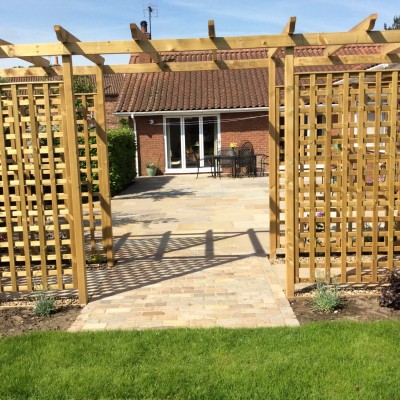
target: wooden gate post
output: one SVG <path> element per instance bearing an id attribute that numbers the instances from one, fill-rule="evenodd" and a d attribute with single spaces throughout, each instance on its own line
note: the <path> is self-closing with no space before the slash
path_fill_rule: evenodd
<path id="1" fill-rule="evenodd" d="M 279 158 L 279 132 L 277 128 L 279 117 L 279 99 L 276 99 L 276 63 L 273 57 L 269 57 L 268 77 L 269 95 L 269 177 L 269 206 L 270 238 L 270 258 L 275 260 L 278 241 L 279 229 Z"/>
<path id="2" fill-rule="evenodd" d="M 106 131 L 105 100 L 104 95 L 105 91 L 104 87 L 103 66 L 98 64 L 96 66 L 96 85 L 97 89 L 96 104 L 96 125 L 97 137 L 100 139 L 100 143 L 97 143 L 98 147 L 98 162 L 100 187 L 100 198 L 102 218 L 103 240 L 103 247 L 106 254 L 108 267 L 112 267 L 114 264 L 113 241 L 111 203 L 110 183 L 109 174 L 108 153 L 108 149 Z"/>
<path id="3" fill-rule="evenodd" d="M 71 241 L 74 241 L 72 257 L 73 269 L 77 276 L 78 292 L 80 304 L 86 304 L 88 299 L 86 269 L 83 220 L 80 173 L 77 134 L 74 93 L 73 92 L 73 79 L 72 56 L 67 55 L 62 57 L 64 84 L 64 94 L 66 126 L 67 131 L 65 136 L 68 142 L 68 148 L 67 161 L 70 171 L 70 186 L 71 192 L 69 195 L 71 199 L 70 206 Z"/>
<path id="4" fill-rule="evenodd" d="M 286 232 L 285 236 L 286 256 L 286 297 L 294 297 L 294 289 L 295 269 L 298 262 L 298 239 L 296 236 L 296 230 L 297 217 L 295 214 L 296 203 L 295 205 L 295 180 L 296 174 L 295 170 L 297 167 L 295 160 L 295 148 L 294 144 L 295 126 L 294 91 L 294 47 L 286 48 L 285 55 L 285 96 L 284 105 L 285 109 L 285 201 L 286 206 L 285 213 L 285 222 Z"/>

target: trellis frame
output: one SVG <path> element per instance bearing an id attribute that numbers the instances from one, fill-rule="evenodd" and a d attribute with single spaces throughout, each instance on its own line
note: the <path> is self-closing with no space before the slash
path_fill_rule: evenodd
<path id="1" fill-rule="evenodd" d="M 76 138 L 76 122 L 73 111 L 72 76 L 95 74 L 99 93 L 97 123 L 100 128 L 101 136 L 105 141 L 105 118 L 102 112 L 104 101 L 104 90 L 103 74 L 149 72 L 258 68 L 268 68 L 270 77 L 276 77 L 276 68 L 284 66 L 285 70 L 284 110 L 285 124 L 285 220 L 288 227 L 286 231 L 287 296 L 293 295 L 298 261 L 298 227 L 297 220 L 299 204 L 295 197 L 298 190 L 298 157 L 295 134 L 298 129 L 298 110 L 294 104 L 299 89 L 295 83 L 295 67 L 320 65 L 328 67 L 336 65 L 386 63 L 400 62 L 400 57 L 397 51 L 400 47 L 400 31 L 372 31 L 377 15 L 373 14 L 348 32 L 295 34 L 295 18 L 291 18 L 281 34 L 234 37 L 216 37 L 214 21 L 208 21 L 209 38 L 150 40 L 139 34 L 136 25 L 129 26 L 133 40 L 108 42 L 82 42 L 60 26 L 54 26 L 59 43 L 41 44 L 12 44 L 0 39 L 0 58 L 20 58 L 32 62 L 35 66 L 30 68 L 0 69 L 0 77 L 63 76 L 65 91 L 66 125 L 68 153 L 71 161 L 69 183 L 74 188 L 71 203 L 74 213 L 74 243 L 81 251 L 75 254 L 74 265 L 84 265 L 82 211 L 80 195 L 79 167 Z M 280 225 L 279 161 L 280 101 L 275 101 L 279 91 L 275 86 L 274 80 L 270 79 L 269 88 L 270 104 L 269 127 L 271 140 L 270 151 L 270 218 L 271 222 L 270 247 L 271 257 L 275 257 L 279 245 Z M 261 48 L 270 48 L 270 58 L 263 59 L 219 62 L 216 56 L 218 50 Z M 159 51 L 191 51 L 208 50 L 214 53 L 213 61 L 208 62 L 161 62 Z M 154 62 L 146 64 L 106 65 L 100 54 L 129 54 L 135 52 L 148 53 Z M 108 261 L 112 260 L 112 233 L 109 191 L 102 196 L 102 212 L 105 236 L 104 245 L 107 249 Z M 379 43 L 384 45 L 378 55 L 339 55 L 338 49 L 352 43 L 364 44 Z M 302 46 L 327 46 L 324 55 L 319 57 L 294 57 L 294 49 Z M 81 303 L 87 302 L 86 275 L 82 266 L 77 275 Z M 81 55 L 94 62 L 94 66 L 73 67 L 72 61 L 73 55 Z M 62 56 L 63 66 L 50 66 L 42 56 Z M 109 173 L 104 150 L 99 161 L 104 174 Z"/>

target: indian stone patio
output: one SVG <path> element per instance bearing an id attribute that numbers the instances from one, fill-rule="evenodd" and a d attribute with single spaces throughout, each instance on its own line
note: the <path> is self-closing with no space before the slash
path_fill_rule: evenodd
<path id="1" fill-rule="evenodd" d="M 180 175 L 176 176 L 141 177 L 123 193 L 112 200 L 114 235 L 117 262 L 114 268 L 102 271 L 89 271 L 88 278 L 91 298 L 69 330 L 173 328 L 177 327 L 248 327 L 297 326 L 298 322 L 284 294 L 279 280 L 268 260 L 268 177 L 234 179 L 227 177 L 215 179 L 207 175 Z"/>

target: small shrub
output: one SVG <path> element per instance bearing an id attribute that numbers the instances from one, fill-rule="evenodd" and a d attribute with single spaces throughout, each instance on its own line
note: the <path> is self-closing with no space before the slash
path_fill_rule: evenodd
<path id="1" fill-rule="evenodd" d="M 100 264 L 106 262 L 107 260 L 105 256 L 101 254 L 92 254 L 86 259 L 87 264 Z"/>
<path id="2" fill-rule="evenodd" d="M 339 294 L 338 287 L 336 284 L 330 285 L 324 282 L 322 283 L 317 283 L 317 286 L 315 296 L 312 301 L 312 309 L 317 312 L 324 313 L 328 313 L 332 312 L 337 309 L 342 305 L 342 299 Z"/>
<path id="3" fill-rule="evenodd" d="M 383 307 L 394 308 L 392 309 L 399 310 L 400 308 L 400 271 L 391 270 L 387 275 L 384 282 L 388 283 L 387 287 L 382 288 L 380 297 L 379 301 L 379 305 Z"/>
<path id="4" fill-rule="evenodd" d="M 112 196 L 117 194 L 130 185 L 136 176 L 135 157 L 135 136 L 133 131 L 128 127 L 121 127 L 120 129 L 107 132 L 109 156 L 110 187 Z"/>
<path id="5" fill-rule="evenodd" d="M 54 299 L 47 290 L 42 290 L 44 291 L 41 291 L 37 294 L 35 303 L 34 307 L 34 311 L 35 315 L 40 316 L 49 316 L 55 309 L 55 301 Z"/>

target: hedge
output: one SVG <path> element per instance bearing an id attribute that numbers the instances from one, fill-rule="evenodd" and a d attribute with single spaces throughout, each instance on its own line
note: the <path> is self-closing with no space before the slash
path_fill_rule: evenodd
<path id="1" fill-rule="evenodd" d="M 119 193 L 128 186 L 130 185 L 137 175 L 136 168 L 135 155 L 136 153 L 134 132 L 128 127 L 121 127 L 121 128 L 107 132 L 108 146 L 110 181 L 111 197 Z"/>

